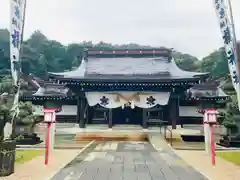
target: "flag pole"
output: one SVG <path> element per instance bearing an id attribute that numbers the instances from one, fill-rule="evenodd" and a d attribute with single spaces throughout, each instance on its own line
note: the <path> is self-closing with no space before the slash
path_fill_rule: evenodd
<path id="1" fill-rule="evenodd" d="M 21 40 L 21 44 L 19 54 L 19 60 L 21 64 L 21 57 L 23 52 L 23 50 L 22 46 L 24 35 L 25 24 L 26 12 L 27 0 L 25 0 L 24 9 L 22 23 L 22 27 Z M 22 71 L 21 65 L 20 66 L 20 72 L 19 73 L 23 72 Z"/>
<path id="2" fill-rule="evenodd" d="M 234 47 L 236 47 L 237 40 L 236 39 L 235 27 L 233 15 L 232 7 L 231 0 L 227 0 L 228 2 L 230 16 L 231 26 L 232 24 L 233 37 L 234 43 Z"/>
<path id="3" fill-rule="evenodd" d="M 235 60 L 237 69 L 238 81 L 239 81 L 238 84 L 240 90 L 240 61 L 238 53 L 238 48 L 236 35 L 235 28 L 234 20 L 233 16 L 232 5 L 231 0 L 227 0 L 228 2 L 229 12 L 232 29 L 232 33 L 233 43 L 234 48 Z M 239 91 L 235 92 L 237 93 L 238 107 L 239 112 L 240 110 L 240 93 Z"/>
<path id="4" fill-rule="evenodd" d="M 240 65 L 238 55 L 237 39 L 236 38 L 235 26 L 234 21 L 232 7 L 231 0 L 227 0 L 228 2 L 230 17 L 230 19 L 232 27 L 233 38 L 234 46 L 235 58 L 236 56 L 236 62 L 238 63 L 238 67 L 237 67 L 238 69 L 238 73 L 240 69 Z"/>
<path id="5" fill-rule="evenodd" d="M 26 10 L 27 0 L 25 0 L 25 3 L 23 8 L 22 21 L 22 25 L 20 41 L 19 58 L 19 72 L 17 74 L 17 86 L 14 88 L 16 88 L 14 100 L 13 107 L 16 108 L 12 118 L 12 123 L 11 121 L 12 127 L 12 135 L 16 134 L 15 133 L 16 125 L 16 117 L 18 117 L 19 109 L 18 104 L 19 106 L 19 95 L 21 86 L 20 79 L 22 70 L 21 65 L 21 56 L 23 52 L 22 44 L 24 35 L 25 22 L 26 14 Z"/>

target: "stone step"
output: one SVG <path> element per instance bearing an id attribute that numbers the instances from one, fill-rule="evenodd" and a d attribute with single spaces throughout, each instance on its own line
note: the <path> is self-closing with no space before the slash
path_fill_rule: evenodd
<path id="1" fill-rule="evenodd" d="M 77 140 L 75 141 L 90 140 L 111 140 L 128 141 L 126 140 L 133 141 L 144 141 L 148 140 L 148 136 L 147 133 L 143 132 L 120 132 L 108 131 L 105 131 L 101 132 L 85 132 L 77 133 L 75 139 Z"/>

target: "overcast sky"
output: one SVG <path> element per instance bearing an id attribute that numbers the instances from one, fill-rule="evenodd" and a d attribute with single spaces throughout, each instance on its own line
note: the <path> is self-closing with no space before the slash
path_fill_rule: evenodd
<path id="1" fill-rule="evenodd" d="M 65 44 L 87 40 L 91 40 L 94 42 L 103 41 L 111 43 L 116 43 L 120 44 L 133 42 L 145 45 L 162 46 L 173 48 L 184 53 L 189 53 L 198 57 L 202 57 L 207 55 L 214 50 L 223 45 L 219 27 L 213 4 L 213 0 L 28 0 L 27 8 L 26 23 L 24 34 L 25 39 L 29 37 L 34 30 L 39 30 L 46 35 L 49 39 L 53 39 Z M 10 24 L 9 13 L 9 4 L 10 0 L 0 0 L 0 28 L 9 28 Z M 237 35 L 240 36 L 240 12 L 238 8 L 240 7 L 240 0 L 232 0 Z"/>

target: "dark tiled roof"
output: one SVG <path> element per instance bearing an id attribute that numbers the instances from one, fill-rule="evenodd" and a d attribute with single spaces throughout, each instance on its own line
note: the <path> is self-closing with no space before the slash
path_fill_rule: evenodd
<path id="1" fill-rule="evenodd" d="M 191 89 L 198 90 L 212 90 L 216 91 L 218 88 L 218 84 L 214 84 L 207 83 L 203 84 L 197 84 L 191 87 Z"/>
<path id="2" fill-rule="evenodd" d="M 217 87 L 213 87 L 207 88 L 206 86 L 203 90 L 203 88 L 199 89 L 195 88 L 190 88 L 187 95 L 188 97 L 199 98 L 208 98 L 219 97 L 223 97 L 227 98 L 228 96 L 221 88 Z"/>
<path id="3" fill-rule="evenodd" d="M 147 50 L 124 50 L 98 51 L 97 55 L 95 51 L 87 51 L 88 53 L 93 52 L 96 54 L 92 54 L 88 57 L 86 54 L 79 68 L 75 70 L 67 72 L 59 73 L 49 73 L 50 75 L 55 76 L 60 76 L 61 78 L 76 79 L 84 79 L 82 78 L 91 79 L 129 79 L 185 79 L 198 78 L 209 73 L 204 73 L 190 72 L 184 71 L 178 68 L 171 54 L 171 50 L 167 49 L 163 49 L 152 49 L 150 54 Z M 155 53 L 159 51 L 159 54 Z M 165 52 L 161 55 L 161 52 Z"/>
<path id="4" fill-rule="evenodd" d="M 169 74 L 168 67 L 168 59 L 166 58 L 135 58 L 128 57 L 124 58 L 90 58 L 86 64 L 86 74 L 87 76 L 92 74 L 113 75 L 118 75 L 116 74 L 123 75 L 142 75 L 163 74 Z"/>
<path id="5" fill-rule="evenodd" d="M 183 79 L 195 78 L 199 76 L 206 75 L 206 73 L 189 72 L 179 69 L 173 60 L 169 62 L 167 58 L 160 57 L 154 58 L 135 58 L 128 57 L 124 58 L 94 58 L 88 59 L 88 61 L 84 61 L 79 68 L 73 71 L 60 73 L 51 73 L 51 74 L 65 78 L 80 79 L 84 78 L 91 79 L 121 79 L 125 78 L 130 79 Z"/>
<path id="6" fill-rule="evenodd" d="M 46 82 L 40 78 L 32 75 L 31 74 L 27 76 L 23 76 L 24 81 L 26 81 L 30 87 L 31 87 L 37 90 L 39 88 L 43 86 L 44 86 L 44 85 Z"/>
<path id="7" fill-rule="evenodd" d="M 160 48 L 151 49 L 153 48 L 149 49 L 117 49 L 109 50 L 93 49 L 85 50 L 84 53 L 84 57 L 88 58 L 91 57 L 101 57 L 99 58 L 108 57 L 147 57 L 171 57 L 172 53 L 172 49 Z"/>
<path id="8" fill-rule="evenodd" d="M 38 91 L 31 95 L 36 96 L 58 96 L 56 97 L 61 96 L 68 96 L 69 94 L 69 89 L 64 86 L 65 85 L 53 84 L 45 84 L 44 87 L 39 88 Z"/>
<path id="9" fill-rule="evenodd" d="M 198 107 L 194 106 L 179 106 L 179 116 L 182 117 L 203 117 L 203 115 L 202 114 L 198 112 Z M 217 111 L 220 112 L 226 112 L 226 109 L 222 108 L 217 108 Z"/>
<path id="10" fill-rule="evenodd" d="M 33 79 L 33 81 L 35 81 L 41 86 L 43 86 L 44 85 L 46 81 L 38 77 L 34 76 Z"/>
<path id="11" fill-rule="evenodd" d="M 25 91 L 27 92 L 22 92 L 21 96 L 22 95 L 24 97 L 33 96 L 34 93 L 36 93 L 36 91 Z"/>

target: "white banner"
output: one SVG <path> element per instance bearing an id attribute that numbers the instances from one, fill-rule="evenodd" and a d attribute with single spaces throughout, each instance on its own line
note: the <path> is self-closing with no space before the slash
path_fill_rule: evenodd
<path id="1" fill-rule="evenodd" d="M 12 126 L 15 116 L 18 116 L 19 112 L 19 108 L 18 106 L 20 89 L 19 82 L 20 62 L 19 57 L 20 51 L 21 41 L 23 30 L 23 19 L 26 0 L 10 0 L 10 60 L 12 77 L 13 81 L 13 85 L 18 86 L 18 89 L 15 95 L 13 105 L 11 110 L 15 112 L 12 118 L 11 123 L 7 123 L 4 128 L 4 139 L 9 139 L 12 132 Z"/>
<path id="2" fill-rule="evenodd" d="M 238 73 L 236 64 L 237 58 L 236 60 L 234 49 L 235 51 L 233 35 L 231 30 L 231 26 L 230 22 L 228 18 L 227 10 L 225 2 L 225 0 L 214 0 L 214 4 L 218 20 L 219 20 L 219 23 L 222 36 L 224 43 L 225 51 L 227 56 L 229 69 L 233 85 L 238 95 L 239 90 L 239 86 Z"/>
<path id="3" fill-rule="evenodd" d="M 133 92 L 129 91 L 129 92 L 125 91 L 119 92 L 115 91 L 117 92 L 112 91 L 114 92 L 87 92 L 85 93 L 89 106 L 94 106 L 98 104 L 106 108 L 113 108 L 124 107 L 125 105 L 130 106 L 133 108 L 136 106 L 142 108 L 151 108 L 157 105 L 164 105 L 168 104 L 169 98 L 170 96 L 170 92 Z"/>
<path id="4" fill-rule="evenodd" d="M 18 84 L 18 77 L 20 69 L 19 50 L 20 52 L 21 39 L 23 31 L 23 19 L 24 9 L 26 1 L 24 0 L 10 0 L 10 44 L 10 53 L 11 71 L 13 80 L 13 84 L 16 85 Z"/>

